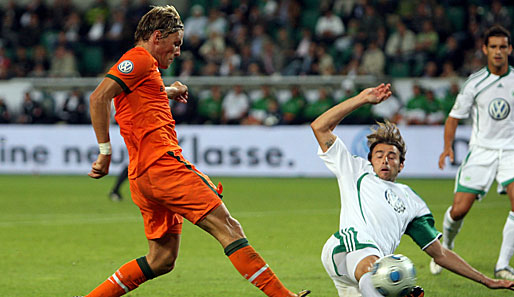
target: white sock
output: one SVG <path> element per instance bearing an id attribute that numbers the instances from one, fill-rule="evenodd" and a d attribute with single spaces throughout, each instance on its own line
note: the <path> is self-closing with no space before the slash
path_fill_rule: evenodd
<path id="1" fill-rule="evenodd" d="M 452 206 L 450 206 L 445 213 L 443 225 L 443 246 L 451 250 L 453 250 L 454 246 L 454 240 L 461 228 L 463 223 L 463 219 L 459 220 L 453 220 L 451 217 L 450 212 L 452 208 Z"/>
<path id="2" fill-rule="evenodd" d="M 359 288 L 363 297 L 383 297 L 375 288 L 372 283 L 371 278 L 371 272 L 370 272 L 363 274 L 359 282 Z"/>
<path id="3" fill-rule="evenodd" d="M 510 260 L 514 253 L 514 212 L 510 211 L 505 224 L 503 231 L 503 240 L 501 246 L 499 257 L 496 265 L 496 269 L 501 269 L 509 266 Z"/>

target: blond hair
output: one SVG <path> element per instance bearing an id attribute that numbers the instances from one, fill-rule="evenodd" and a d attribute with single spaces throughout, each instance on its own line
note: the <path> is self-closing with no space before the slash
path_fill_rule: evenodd
<path id="1" fill-rule="evenodd" d="M 142 17 L 138 24 L 134 35 L 136 43 L 140 41 L 148 41 L 150 37 L 155 30 L 159 30 L 162 34 L 162 38 L 166 38 L 167 36 L 185 28 L 179 14 L 175 8 L 175 7 L 168 5 L 165 6 L 153 6 L 153 8 Z"/>
<path id="2" fill-rule="evenodd" d="M 406 146 L 404 141 L 397 126 L 386 119 L 384 123 L 378 122 L 375 126 L 371 128 L 372 133 L 367 136 L 368 141 L 367 143 L 370 150 L 367 159 L 371 161 L 372 151 L 376 145 L 382 143 L 396 146 L 400 153 L 400 162 L 403 163 L 405 159 L 406 151 Z"/>

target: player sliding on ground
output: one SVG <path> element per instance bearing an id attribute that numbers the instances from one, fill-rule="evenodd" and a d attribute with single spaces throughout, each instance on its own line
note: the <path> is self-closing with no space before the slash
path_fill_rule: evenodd
<path id="1" fill-rule="evenodd" d="M 340 296 L 352 296 L 377 297 L 382 296 L 372 285 L 370 267 L 381 257 L 393 253 L 399 244 L 402 234 L 407 234 L 437 263 L 445 268 L 493 289 L 504 288 L 514 290 L 513 281 L 491 279 L 473 268 L 453 251 L 443 248 L 438 239 L 442 235 L 434 227 L 434 218 L 425 203 L 409 186 L 394 182 L 404 166 L 406 146 L 397 126 L 388 122 L 380 123 L 367 137 L 370 150 L 368 160 L 352 155 L 341 140 L 332 132 L 344 117 L 364 104 L 377 104 L 387 99 L 391 95 L 390 84 L 380 86 L 363 90 L 360 94 L 333 107 L 317 118 L 311 125 L 312 129 L 319 144 L 318 154 L 328 167 L 336 176 L 339 184 L 341 205 L 339 228 L 327 241 L 322 252 L 322 261 L 327 272 L 334 282 Z M 408 296 L 424 296 L 423 290 L 417 286 Z"/>
<path id="2" fill-rule="evenodd" d="M 308 295 L 309 290 L 295 294 L 285 287 L 264 260 L 250 245 L 239 222 L 232 218 L 221 199 L 221 189 L 214 186 L 208 177 L 200 172 L 182 156 L 174 127 L 175 123 L 170 112 L 169 99 L 186 103 L 188 98 L 188 88 L 179 81 L 166 88 L 157 67 L 168 68 L 174 59 L 179 56 L 184 34 L 183 24 L 175 8 L 171 6 L 155 7 L 142 17 L 135 32 L 136 46 L 124 54 L 110 70 L 90 97 L 90 110 L 93 127 L 100 147 L 100 153 L 89 174 L 93 178 L 100 178 L 107 175 L 111 158 L 111 150 L 109 140 L 109 117 L 112 97 L 116 108 L 116 118 L 129 153 L 129 182 L 133 201 L 140 207 L 150 251 L 147 255 L 131 261 L 122 266 L 104 282 L 86 296 L 91 297 L 101 297 L 121 296 L 147 281 L 171 271 L 178 254 L 183 217 L 203 229 L 217 239 L 235 268 L 250 282 L 268 296 L 283 297 L 300 297 Z"/>

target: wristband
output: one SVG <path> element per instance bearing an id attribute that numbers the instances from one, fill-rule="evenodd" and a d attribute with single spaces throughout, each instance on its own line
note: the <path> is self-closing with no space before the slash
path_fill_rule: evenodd
<path id="1" fill-rule="evenodd" d="M 110 142 L 106 142 L 104 143 L 99 143 L 99 148 L 100 154 L 107 155 L 111 155 L 112 153 L 111 144 Z"/>

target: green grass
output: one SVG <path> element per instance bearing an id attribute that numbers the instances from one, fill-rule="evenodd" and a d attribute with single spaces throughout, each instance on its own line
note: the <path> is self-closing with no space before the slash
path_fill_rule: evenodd
<path id="1" fill-rule="evenodd" d="M 138 209 L 129 199 L 116 204 L 107 199 L 107 194 L 114 181 L 112 176 L 97 181 L 84 176 L 0 176 L 0 266 L 2 271 L 0 279 L 0 297 L 31 296 L 70 296 L 85 294 L 109 276 L 121 265 L 148 252 Z M 317 297 L 336 297 L 337 293 L 320 262 L 320 253 L 325 240 L 338 229 L 339 195 L 335 178 L 327 179 L 213 178 L 214 182 L 223 181 L 225 202 L 231 212 L 242 224 L 251 243 L 261 254 L 288 287 L 294 291 L 309 287 Z M 171 273 L 148 282 L 126 296 L 225 297 L 230 296 L 239 297 L 264 296 L 241 277 L 231 265 L 216 241 L 198 228 L 187 222 L 184 226 L 180 251 L 175 270 Z M 509 208 L 508 199 L 491 191 L 482 202 L 475 205 L 468 216 L 456 242 L 456 251 L 473 266 L 490 276 L 498 255 L 502 230 Z M 446 271 L 439 276 L 431 276 L 428 270 L 429 257 L 416 246 L 409 237 L 405 237 L 397 251 L 410 257 L 417 267 L 419 284 L 425 288 L 428 296 L 513 296 L 509 291 L 491 291 L 480 285 Z M 435 216 L 437 229 L 441 229 L 443 213 L 452 201 L 453 180 L 403 180 L 425 199 Z M 124 197 L 128 198 L 128 185 L 123 188 Z"/>

